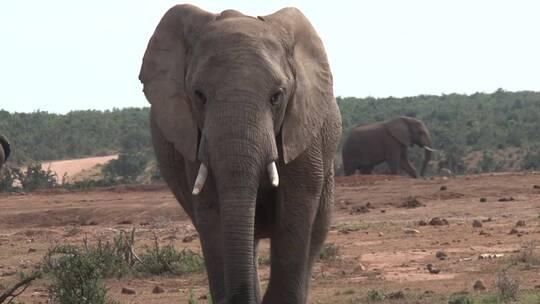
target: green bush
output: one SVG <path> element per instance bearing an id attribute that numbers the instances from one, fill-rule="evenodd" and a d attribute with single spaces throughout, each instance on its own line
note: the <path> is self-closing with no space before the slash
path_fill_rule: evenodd
<path id="1" fill-rule="evenodd" d="M 102 171 L 106 179 L 110 179 L 119 180 L 126 183 L 131 183 L 135 182 L 136 178 L 143 173 L 149 160 L 145 154 L 136 152 L 124 152 L 126 153 L 121 153 L 117 159 L 112 160 L 103 167 Z"/>
<path id="2" fill-rule="evenodd" d="M 147 249 L 147 251 L 140 256 L 141 262 L 135 266 L 138 273 L 157 275 L 168 274 L 181 274 L 197 272 L 204 270 L 204 260 L 201 255 L 188 249 L 184 249 L 181 251 L 177 251 L 172 244 L 161 247 L 156 237 L 153 245 Z"/>

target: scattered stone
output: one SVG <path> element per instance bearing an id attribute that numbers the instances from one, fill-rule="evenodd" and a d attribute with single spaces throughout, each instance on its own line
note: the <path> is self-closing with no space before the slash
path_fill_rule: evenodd
<path id="1" fill-rule="evenodd" d="M 370 212 L 369 208 L 366 206 L 362 206 L 358 207 L 351 209 L 350 213 L 351 215 L 361 213 L 366 213 Z"/>
<path id="2" fill-rule="evenodd" d="M 491 236 L 491 234 L 486 232 L 483 230 L 482 229 L 479 233 L 479 235 L 487 236 Z"/>
<path id="3" fill-rule="evenodd" d="M 486 290 L 486 287 L 483 281 L 482 280 L 478 280 L 474 283 L 473 288 L 473 289 L 478 291 L 482 291 Z"/>
<path id="4" fill-rule="evenodd" d="M 476 219 L 474 221 L 473 219 L 472 226 L 475 228 L 481 228 L 483 225 L 481 221 Z"/>
<path id="5" fill-rule="evenodd" d="M 429 272 L 429 273 L 434 274 L 438 274 L 440 273 L 440 269 L 435 268 L 432 264 L 427 264 L 426 267 Z"/>
<path id="6" fill-rule="evenodd" d="M 153 288 L 152 292 L 153 294 L 157 294 L 164 293 L 165 292 L 164 288 L 160 287 L 162 286 L 157 286 L 157 285 Z"/>
<path id="7" fill-rule="evenodd" d="M 7 272 L 2 272 L 0 275 L 0 277 L 6 277 L 15 275 L 18 272 L 14 271 L 5 271 Z"/>
<path id="8" fill-rule="evenodd" d="M 487 198 L 483 197 L 481 197 L 480 200 L 480 202 L 487 202 Z"/>
<path id="9" fill-rule="evenodd" d="M 419 200 L 418 202 L 418 199 L 414 197 L 408 197 L 401 205 L 401 207 L 406 208 L 416 208 L 421 207 L 423 206 Z"/>
<path id="10" fill-rule="evenodd" d="M 479 255 L 479 259 L 489 259 L 500 258 L 504 256 L 504 254 L 498 253 L 484 253 L 486 254 L 481 254 Z"/>
<path id="11" fill-rule="evenodd" d="M 380 237 L 384 236 L 383 232 L 378 232 L 378 236 Z"/>
<path id="12" fill-rule="evenodd" d="M 191 242 L 197 238 L 197 236 L 195 233 L 194 235 L 190 235 L 186 236 L 182 239 L 182 242 L 187 243 Z"/>
<path id="13" fill-rule="evenodd" d="M 498 201 L 501 202 L 505 202 L 514 201 L 514 198 L 512 197 L 501 197 L 503 198 L 499 198 Z"/>
<path id="14" fill-rule="evenodd" d="M 534 185 L 533 188 L 536 189 L 540 189 L 540 185 Z"/>
<path id="15" fill-rule="evenodd" d="M 404 231 L 405 234 L 420 234 L 421 232 L 419 230 L 410 228 L 405 228 Z"/>
<path id="16" fill-rule="evenodd" d="M 540 289 L 540 285 L 536 285 L 535 284 L 534 289 Z"/>
<path id="17" fill-rule="evenodd" d="M 366 204 L 366 208 L 370 209 L 374 209 L 373 205 L 369 202 Z"/>
<path id="18" fill-rule="evenodd" d="M 429 225 L 436 226 L 450 225 L 449 224 L 449 223 L 446 219 L 438 217 L 435 217 L 430 220 Z"/>
<path id="19" fill-rule="evenodd" d="M 418 223 L 419 226 L 427 226 L 428 224 L 428 222 L 424 220 L 420 220 Z"/>
<path id="20" fill-rule="evenodd" d="M 397 291 L 395 292 L 394 292 L 387 294 L 387 298 L 392 299 L 404 299 L 405 297 L 405 295 L 403 291 Z"/>
<path id="21" fill-rule="evenodd" d="M 444 186 L 444 185 L 440 187 L 440 190 L 443 191 L 447 190 L 447 186 Z"/>
<path id="22" fill-rule="evenodd" d="M 447 258 L 447 254 L 443 251 L 440 250 L 436 252 L 435 256 L 440 260 L 445 260 Z"/>
<path id="23" fill-rule="evenodd" d="M 385 209 L 381 209 L 380 211 L 381 213 L 385 213 L 387 211 Z"/>
<path id="24" fill-rule="evenodd" d="M 518 234 L 519 232 L 516 228 L 512 228 L 510 232 L 508 233 L 511 234 Z"/>
<path id="25" fill-rule="evenodd" d="M 28 253 L 33 253 L 37 251 L 35 248 L 29 248 L 28 251 Z"/>
<path id="26" fill-rule="evenodd" d="M 481 221 L 484 222 L 491 222 L 492 220 L 492 218 L 490 217 Z"/>
<path id="27" fill-rule="evenodd" d="M 120 225 L 131 225 L 132 223 L 132 221 L 130 220 L 123 220 L 117 223 Z"/>
<path id="28" fill-rule="evenodd" d="M 131 295 L 135 294 L 136 292 L 135 290 L 131 288 L 123 287 L 121 291 L 122 294 L 126 294 Z"/>
<path id="29" fill-rule="evenodd" d="M 526 224 L 524 220 L 520 220 L 516 223 L 516 227 L 522 227 L 526 226 Z"/>

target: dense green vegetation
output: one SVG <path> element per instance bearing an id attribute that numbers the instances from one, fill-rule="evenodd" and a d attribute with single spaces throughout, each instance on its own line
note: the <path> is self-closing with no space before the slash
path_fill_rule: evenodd
<path id="1" fill-rule="evenodd" d="M 399 115 L 410 116 L 423 120 L 431 131 L 435 148 L 441 150 L 432 165 L 431 173 L 436 172 L 438 167 L 447 167 L 458 173 L 470 173 L 509 170 L 540 169 L 540 137 L 538 133 L 540 125 L 540 92 L 508 92 L 500 89 L 491 94 L 479 93 L 468 95 L 453 94 L 438 96 L 425 95 L 402 98 L 337 98 L 343 117 L 344 138 L 356 124 L 380 121 Z M 13 151 L 12 165 L 26 164 L 35 161 L 73 158 L 122 152 L 133 158 L 121 158 L 123 162 L 138 168 L 134 171 L 124 172 L 125 178 L 132 179 L 140 170 L 143 161 L 139 154 L 151 155 L 151 142 L 148 127 L 149 108 L 129 108 L 109 111 L 75 111 L 62 115 L 39 111 L 32 113 L 11 113 L 0 110 L 0 131 L 12 141 Z M 421 158 L 421 151 L 415 149 L 413 159 L 417 161 Z"/>

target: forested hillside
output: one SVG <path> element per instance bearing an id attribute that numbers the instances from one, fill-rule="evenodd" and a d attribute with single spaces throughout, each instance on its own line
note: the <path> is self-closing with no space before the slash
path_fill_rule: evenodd
<path id="1" fill-rule="evenodd" d="M 337 98 L 343 116 L 344 138 L 355 125 L 383 120 L 400 115 L 411 116 L 423 120 L 431 131 L 435 148 L 441 150 L 436 157 L 431 170 L 432 173 L 437 171 L 438 166 L 447 167 L 458 173 L 534 169 L 540 169 L 540 92 L 509 92 L 499 90 L 491 94 L 478 93 L 471 95 L 454 94 L 439 96 L 422 96 L 402 98 Z M 64 159 L 107 154 L 128 150 L 150 150 L 150 137 L 148 129 L 149 108 L 127 108 L 127 109 L 107 111 L 74 111 L 65 115 L 53 114 L 40 111 L 32 113 L 10 113 L 0 110 L 0 132 L 8 136 L 14 146 L 13 163 L 20 164 L 35 160 Z M 421 151 L 414 149 L 412 158 L 418 160 Z"/>

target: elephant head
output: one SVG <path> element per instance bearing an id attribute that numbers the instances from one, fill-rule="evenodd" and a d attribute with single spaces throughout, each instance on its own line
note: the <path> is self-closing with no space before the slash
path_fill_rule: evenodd
<path id="1" fill-rule="evenodd" d="M 411 147 L 412 145 L 416 145 L 426 150 L 425 151 L 424 160 L 421 171 L 421 176 L 424 176 L 428 164 L 432 156 L 432 152 L 437 151 L 432 148 L 432 141 L 427 128 L 423 122 L 417 119 L 408 117 L 398 117 L 385 122 L 384 124 L 389 133 L 402 144 L 407 147 Z"/>
<path id="2" fill-rule="evenodd" d="M 6 162 L 9 157 L 11 152 L 10 147 L 9 140 L 8 142 L 7 138 L 2 135 L 0 135 L 0 147 L 1 145 L 0 154 L 0 167 Z"/>
<path id="3" fill-rule="evenodd" d="M 218 194 L 224 243 L 225 285 L 230 303 L 253 303 L 254 297 L 252 260 L 253 252 L 255 205 L 258 191 L 279 185 L 276 161 L 281 167 L 295 160 L 305 150 L 322 128 L 323 120 L 333 100 L 332 77 L 322 43 L 312 26 L 301 12 L 293 8 L 283 9 L 271 15 L 254 18 L 229 9 L 216 16 L 191 5 L 178 5 L 169 10 L 159 23 L 147 47 L 139 77 L 144 85 L 144 92 L 151 105 L 151 117 L 165 137 L 187 160 L 200 163 L 199 174 L 194 183 L 193 194 L 198 195 L 204 188 L 207 176 L 215 183 Z"/>

